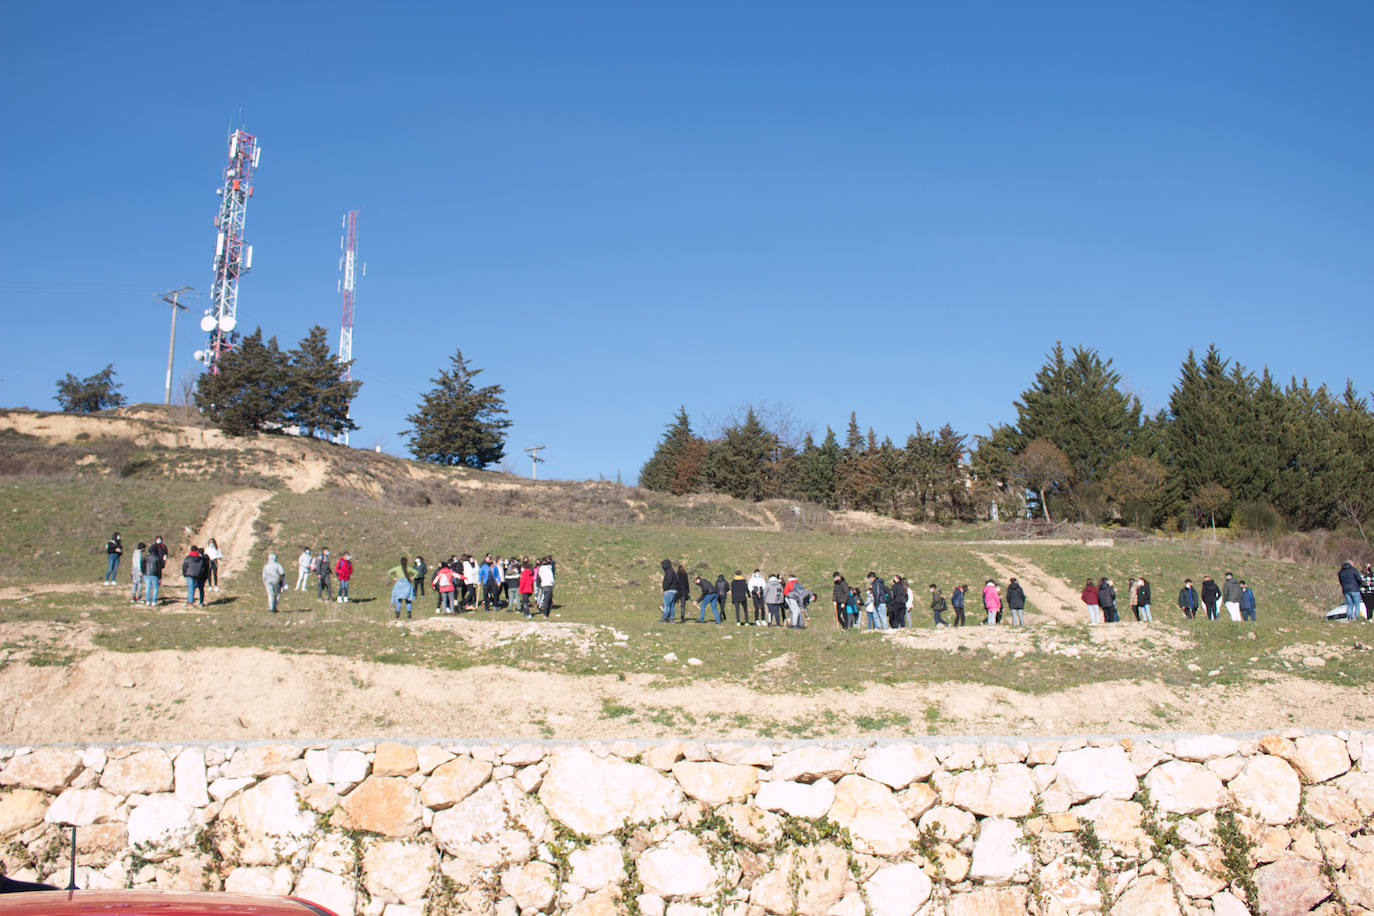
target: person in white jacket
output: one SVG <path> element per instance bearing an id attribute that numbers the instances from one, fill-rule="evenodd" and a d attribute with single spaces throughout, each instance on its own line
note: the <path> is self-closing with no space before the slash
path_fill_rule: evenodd
<path id="1" fill-rule="evenodd" d="M 303 591 L 305 588 L 312 569 L 314 559 L 309 548 L 302 548 L 302 552 L 299 557 L 297 562 L 298 568 L 298 575 L 295 587 L 296 591 Z"/>
<path id="2" fill-rule="evenodd" d="M 767 624 L 764 596 L 766 581 L 760 570 L 756 569 L 747 584 L 753 604 L 754 626 L 766 626 Z"/>

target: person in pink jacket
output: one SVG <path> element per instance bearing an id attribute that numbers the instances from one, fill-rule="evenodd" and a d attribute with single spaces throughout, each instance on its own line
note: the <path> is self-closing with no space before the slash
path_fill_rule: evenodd
<path id="1" fill-rule="evenodd" d="M 349 587 L 354 568 L 350 553 L 344 552 L 335 565 L 335 574 L 339 585 L 337 602 L 349 603 Z"/>
<path id="2" fill-rule="evenodd" d="M 983 601 L 987 615 L 985 625 L 995 625 L 1001 609 L 1002 601 L 1000 593 L 994 582 L 990 579 L 986 582 L 983 592 Z"/>

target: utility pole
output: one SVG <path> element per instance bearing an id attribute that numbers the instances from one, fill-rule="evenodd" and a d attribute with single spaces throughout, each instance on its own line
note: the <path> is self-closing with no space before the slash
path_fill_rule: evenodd
<path id="1" fill-rule="evenodd" d="M 170 405 L 177 315 L 178 311 L 186 310 L 186 306 L 179 303 L 178 299 L 182 294 L 197 291 L 190 287 L 184 286 L 183 287 L 165 292 L 158 297 L 171 307 L 171 327 L 165 383 L 164 405 Z"/>
<path id="2" fill-rule="evenodd" d="M 537 480 L 537 468 L 538 464 L 546 460 L 541 457 L 539 453 L 547 446 L 539 445 L 540 446 L 528 447 L 523 450 L 530 456 L 532 463 L 532 479 Z"/>

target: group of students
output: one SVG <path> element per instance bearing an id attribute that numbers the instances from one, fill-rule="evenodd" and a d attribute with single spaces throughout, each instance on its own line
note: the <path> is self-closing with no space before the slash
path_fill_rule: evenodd
<path id="1" fill-rule="evenodd" d="M 163 537 L 159 535 L 154 538 L 151 545 L 141 541 L 136 544 L 130 559 L 131 602 L 151 607 L 161 605 L 161 585 L 170 554 Z M 181 571 L 187 588 L 186 606 L 205 606 L 205 591 L 219 591 L 219 563 L 223 555 L 214 538 L 210 538 L 206 546 L 191 545 L 182 561 Z M 117 586 L 117 576 L 124 552 L 124 546 L 119 532 L 114 532 L 106 544 L 107 567 L 102 585 Z"/>
<path id="2" fill-rule="evenodd" d="M 809 607 L 816 595 L 791 574 L 764 575 L 758 568 L 748 578 L 738 569 L 729 580 L 722 573 L 713 580 L 706 576 L 689 577 L 684 565 L 666 559 L 661 562 L 663 602 L 660 623 L 687 623 L 687 605 L 692 596 L 693 583 L 698 590 L 699 622 L 705 624 L 708 607 L 718 625 L 724 621 L 727 600 L 733 605 L 735 625 L 776 626 L 803 630 L 810 619 Z M 883 630 L 913 627 L 916 593 L 903 575 L 893 574 L 888 582 L 872 570 L 858 587 L 851 586 L 839 571 L 832 573 L 833 585 L 832 595 L 836 624 L 843 630 Z M 930 584 L 931 609 L 935 626 L 951 626 L 942 614 L 953 604 L 954 626 L 964 626 L 966 585 L 957 586 L 948 603 L 935 584 Z M 1000 588 L 989 579 L 983 591 L 988 624 L 1001 622 L 1004 602 Z M 1016 625 L 1023 625 L 1025 593 L 1015 578 L 1011 578 L 1004 600 Z"/>
<path id="3" fill-rule="evenodd" d="M 1197 589 L 1190 578 L 1185 578 L 1176 602 L 1185 619 L 1196 619 L 1199 609 L 1204 609 L 1208 620 L 1220 620 L 1219 604 L 1225 608 L 1230 619 L 1237 622 L 1256 620 L 1256 600 L 1253 592 L 1243 579 L 1238 581 L 1231 572 L 1227 572 L 1220 587 L 1210 575 L 1203 575 L 1201 590 Z M 1090 624 L 1120 622 L 1119 597 L 1111 577 L 1102 577 L 1099 581 L 1087 580 L 1080 596 L 1088 611 Z M 1141 575 L 1130 579 L 1127 595 L 1127 606 L 1137 622 L 1152 622 L 1152 596 L 1150 582 Z"/>
<path id="4" fill-rule="evenodd" d="M 487 553 L 479 562 L 473 555 L 464 554 L 443 560 L 432 573 L 422 556 L 416 556 L 412 561 L 404 555 L 388 573 L 392 580 L 391 605 L 395 618 L 399 619 L 402 609 L 410 619 L 415 599 L 424 595 L 427 582 L 433 590 L 436 602 L 435 614 L 456 614 L 463 610 L 476 611 L 479 607 L 488 612 L 501 608 L 519 611 L 526 620 L 538 613 L 548 618 L 552 609 L 556 563 L 551 554 L 536 559 L 509 557 L 504 560 Z"/>

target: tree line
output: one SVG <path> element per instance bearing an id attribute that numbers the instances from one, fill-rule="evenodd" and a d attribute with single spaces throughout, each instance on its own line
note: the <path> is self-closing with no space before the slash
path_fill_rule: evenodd
<path id="1" fill-rule="evenodd" d="M 1349 383 L 1341 394 L 1294 379 L 1282 385 L 1265 369 L 1257 374 L 1210 347 L 1200 358 L 1190 350 L 1165 408 L 1145 416 L 1139 398 L 1122 390 L 1120 374 L 1095 349 L 1055 347 L 1015 404 L 1016 422 L 993 426 L 986 435 L 967 436 L 946 424 L 935 430 L 917 425 L 902 444 L 862 429 L 851 412 L 842 443 L 830 426 L 818 445 L 809 433 L 797 442 L 769 427 L 752 407 L 713 436 L 697 434 L 684 407 L 679 409 L 639 474 L 641 487 L 677 493 L 718 492 L 744 499 L 784 498 L 806 500 L 834 509 L 863 509 L 906 520 L 939 522 L 1027 516 L 1098 524 L 1114 520 L 1140 528 L 1232 524 L 1260 530 L 1353 527 L 1363 536 L 1374 509 L 1374 412 Z"/>
<path id="2" fill-rule="evenodd" d="M 309 437 L 332 438 L 357 429 L 349 410 L 363 382 L 350 378 L 352 361 L 340 361 L 330 350 L 327 330 L 316 324 L 292 350 L 282 350 L 275 336 L 264 340 L 260 326 L 219 357 L 217 372 L 207 371 L 198 377 L 192 397 L 195 405 L 213 425 L 231 437 L 288 432 Z M 432 463 L 483 468 L 503 460 L 506 430 L 510 425 L 503 399 L 504 389 L 501 385 L 477 386 L 473 379 L 484 370 L 470 367 L 459 348 L 408 417 L 407 447 L 416 459 Z M 126 404 L 111 364 L 84 380 L 68 374 L 58 382 L 56 399 L 64 413 L 90 413 Z"/>

